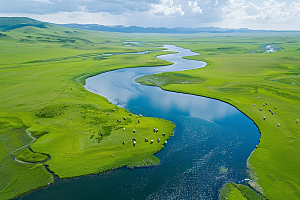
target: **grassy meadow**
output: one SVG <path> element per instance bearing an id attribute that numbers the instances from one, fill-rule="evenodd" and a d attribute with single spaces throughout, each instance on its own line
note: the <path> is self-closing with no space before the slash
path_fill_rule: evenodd
<path id="1" fill-rule="evenodd" d="M 300 158 L 300 124 L 296 123 L 300 112 L 300 60 L 299 56 L 300 50 L 299 32 L 276 32 L 215 34 L 209 33 L 183 35 L 161 34 L 127 34 L 96 32 L 71 29 L 48 24 L 25 18 L 0 18 L 0 100 L 0 199 L 11 199 L 31 190 L 46 186 L 54 181 L 53 175 L 45 169 L 44 164 L 55 174 L 62 178 L 98 173 L 124 166 L 131 167 L 147 166 L 158 164 L 159 160 L 153 155 L 164 147 L 163 142 L 173 134 L 174 124 L 166 120 L 137 116 L 108 102 L 105 98 L 87 91 L 83 86 L 86 78 L 106 71 L 129 67 L 136 67 L 166 65 L 171 62 L 159 60 L 156 56 L 168 53 L 156 51 L 142 55 L 129 55 L 123 54 L 106 56 L 111 53 L 124 53 L 154 50 L 163 44 L 173 44 L 202 54 L 186 58 L 207 62 L 207 67 L 186 71 L 159 74 L 141 77 L 135 80 L 143 84 L 156 85 L 166 90 L 210 97 L 232 104 L 252 119 L 258 127 L 261 133 L 260 143 L 249 159 L 248 163 L 251 186 L 265 197 L 261 197 L 245 186 L 233 184 L 226 184 L 220 194 L 220 198 L 235 199 L 300 199 L 300 176 L 299 172 Z M 264 53 L 267 45 L 272 45 L 281 51 Z M 140 41 L 142 45 L 123 46 L 127 41 Z M 152 145 L 144 139 L 155 140 Z M 159 129 L 158 133 L 153 132 L 154 127 Z M 132 139 L 136 139 L 136 146 L 133 145 Z M 157 142 L 157 137 L 161 138 L 161 143 Z"/>
<path id="2" fill-rule="evenodd" d="M 156 74 L 139 78 L 135 81 L 149 85 L 156 85 L 166 90 L 199 95 L 221 100 L 235 106 L 253 120 L 258 127 L 261 133 L 260 143 L 249 159 L 248 164 L 250 178 L 254 180 L 250 185 L 269 199 L 300 199 L 300 176 L 299 172 L 300 160 L 300 124 L 295 121 L 300 118 L 300 47 L 299 33 L 279 32 L 262 33 L 248 34 L 204 34 L 183 36 L 174 36 L 158 42 L 174 44 L 181 47 L 189 49 L 202 54 L 186 58 L 208 62 L 205 68 L 186 71 Z M 282 50 L 272 53 L 264 53 L 263 48 L 268 45 L 275 45 Z M 235 188 L 231 191 L 238 192 Z"/>
<path id="3" fill-rule="evenodd" d="M 25 18 L 0 18 L 1 27 L 0 32 L 0 81 L 1 85 L 0 92 L 0 181 L 0 199 L 11 199 L 36 188 L 46 186 L 54 181 L 53 175 L 45 169 L 44 164 L 55 174 L 62 178 L 78 176 L 97 173 L 125 166 L 132 167 L 146 166 L 158 164 L 159 160 L 153 154 L 159 151 L 164 147 L 163 143 L 173 134 L 174 124 L 165 120 L 145 117 L 132 114 L 125 110 L 115 106 L 102 97 L 86 90 L 83 86 L 87 77 L 107 71 L 127 67 L 139 67 L 171 64 L 156 58 L 157 55 L 166 54 L 166 52 L 154 52 L 143 55 L 128 55 L 122 54 L 109 57 L 105 54 L 136 52 L 148 50 L 158 50 L 154 45 L 140 45 L 124 46 L 124 42 L 134 39 L 128 34 L 102 33 L 70 29 L 52 25 Z M 154 127 L 160 130 L 156 133 L 152 132 Z M 133 145 L 132 139 L 136 139 L 136 146 Z M 161 138 L 161 143 L 157 142 L 157 137 Z M 145 138 L 149 138 L 149 142 L 145 142 Z M 151 145 L 150 140 L 155 140 Z M 164 131 L 165 136 L 161 136 Z"/>

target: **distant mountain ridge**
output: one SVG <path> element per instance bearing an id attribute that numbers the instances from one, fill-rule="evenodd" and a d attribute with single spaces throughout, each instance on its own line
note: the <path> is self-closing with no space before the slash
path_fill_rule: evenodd
<path id="1" fill-rule="evenodd" d="M 121 25 L 113 26 L 109 26 L 94 24 L 54 24 L 57 25 L 72 28 L 87 30 L 100 31 L 112 32 L 133 33 L 180 33 L 185 34 L 190 33 L 211 32 L 209 33 L 240 32 L 249 32 L 253 30 L 247 29 L 225 29 L 216 27 L 212 27 L 190 28 L 186 28 L 180 27 L 176 28 L 156 27 L 147 27 L 147 28 L 136 26 L 132 26 L 126 27 Z"/>
<path id="2" fill-rule="evenodd" d="M 109 26 L 94 24 L 54 24 L 57 25 L 72 28 L 79 29 L 97 31 L 115 32 L 130 33 L 164 33 L 185 34 L 189 34 L 205 32 L 212 33 L 231 33 L 238 32 L 240 33 L 245 32 L 243 33 L 250 32 L 281 32 L 283 31 L 261 30 L 252 30 L 247 28 L 233 29 L 226 28 L 212 27 L 189 28 L 177 27 L 179 28 L 153 27 L 147 27 L 147 28 L 136 26 L 132 26 L 126 27 L 121 25 L 115 26 Z M 290 32 L 299 32 L 297 31 L 287 31 Z"/>
<path id="3" fill-rule="evenodd" d="M 28 26 L 32 26 L 40 28 L 47 28 L 47 25 L 51 25 L 50 24 L 64 27 L 71 28 L 86 30 L 99 31 L 111 32 L 132 33 L 164 33 L 183 34 L 204 33 L 202 32 L 213 33 L 232 33 L 237 32 L 241 33 L 254 32 L 284 32 L 282 31 L 260 30 L 253 30 L 245 28 L 237 29 L 224 28 L 214 27 L 187 28 L 180 27 L 176 28 L 156 27 L 145 27 L 147 28 L 136 26 L 132 26 L 126 27 L 121 25 L 113 26 L 109 26 L 94 24 L 58 24 L 43 22 L 33 19 L 26 17 L 0 17 L 0 31 L 7 31 Z M 300 32 L 298 31 L 283 31 L 286 32 Z"/>

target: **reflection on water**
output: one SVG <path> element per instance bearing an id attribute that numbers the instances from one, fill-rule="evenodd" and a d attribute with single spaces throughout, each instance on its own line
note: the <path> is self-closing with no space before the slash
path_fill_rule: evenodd
<path id="1" fill-rule="evenodd" d="M 86 89 L 106 97 L 109 101 L 134 113 L 146 116 L 163 118 L 174 122 L 176 126 L 173 137 L 169 138 L 168 145 L 161 151 L 155 155 L 161 160 L 160 166 L 132 169 L 123 168 L 96 175 L 64 180 L 58 180 L 51 186 L 31 193 L 22 198 L 27 199 L 130 199 L 217 199 L 219 190 L 225 182 L 237 182 L 247 178 L 246 169 L 246 161 L 259 139 L 259 133 L 253 122 L 232 106 L 216 100 L 190 95 L 164 91 L 157 87 L 143 86 L 134 82 L 134 78 L 144 75 L 170 71 L 176 71 L 204 67 L 206 63 L 202 62 L 182 59 L 181 56 L 197 55 L 185 49 L 170 45 L 164 45 L 171 51 L 180 52 L 176 54 L 160 56 L 158 57 L 175 63 L 170 66 L 123 69 L 105 73 L 87 79 Z"/>

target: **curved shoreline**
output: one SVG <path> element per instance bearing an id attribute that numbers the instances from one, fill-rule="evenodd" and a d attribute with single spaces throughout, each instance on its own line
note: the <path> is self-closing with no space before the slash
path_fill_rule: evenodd
<path id="1" fill-rule="evenodd" d="M 207 96 L 205 95 L 201 95 L 179 91 L 165 89 L 160 86 L 157 85 L 156 86 L 154 82 L 153 85 L 143 84 L 139 83 L 139 84 L 144 85 L 158 87 L 163 90 L 165 91 L 172 92 L 180 94 L 184 94 L 202 97 L 211 99 L 219 101 L 227 104 L 235 108 L 240 112 L 242 113 L 249 119 L 254 123 L 258 130 L 261 138 L 261 132 L 260 128 L 252 118 L 246 113 L 241 110 L 236 106 L 226 101 L 216 97 Z M 259 179 L 256 174 L 256 173 L 253 169 L 249 161 L 249 160 L 256 149 L 260 143 L 260 139 L 259 138 L 259 142 L 257 145 L 253 150 L 249 156 L 246 163 L 247 167 L 247 173 L 252 179 L 251 178 L 251 183 L 248 183 L 248 187 L 249 186 L 254 190 L 260 194 L 263 194 L 263 188 L 258 184 L 257 180 Z M 205 60 L 200 60 L 187 58 L 192 56 L 183 56 L 182 58 L 187 60 L 191 60 L 204 62 L 207 64 L 204 66 L 209 66 L 210 62 L 206 62 Z M 178 71 L 174 71 L 172 72 L 176 72 Z M 189 50 L 193 51 L 190 49 L 189 49 Z M 135 81 L 137 79 L 136 77 Z M 144 75 L 147 76 L 149 75 Z"/>
<path id="2" fill-rule="evenodd" d="M 87 79 L 88 78 L 101 74 L 112 71 L 120 70 L 118 69 L 113 69 L 115 70 L 110 70 L 103 72 L 92 74 L 94 75 L 88 74 L 82 75 L 76 78 L 75 79 L 76 82 L 82 85 L 78 79 L 83 78 Z M 201 97 L 203 97 L 216 100 L 222 102 L 226 103 L 226 104 L 230 105 L 235 108 L 236 108 L 235 106 L 231 105 L 232 104 L 226 102 L 219 99 L 203 96 Z M 92 174 L 88 174 L 76 176 L 64 178 L 59 178 L 62 179 L 70 179 L 83 176 L 89 175 L 93 175 L 95 173 L 90 173 Z M 201 96 L 199 95 L 191 94 L 187 93 L 172 91 L 168 90 L 164 90 L 170 92 L 171 92 L 184 94 L 196 96 Z M 102 172 L 112 171 L 113 170 L 118 168 L 113 168 L 112 169 L 104 171 Z M 57 176 L 54 172 L 50 171 L 47 167 L 46 169 L 53 173 L 53 175 L 55 175 Z M 250 118 L 238 109 L 237 110 L 242 113 L 250 119 Z M 162 149 L 154 153 L 154 155 L 162 150 L 163 148 Z M 129 68 L 137 68 L 137 67 L 126 67 Z M 160 66 L 168 66 L 166 65 L 157 65 Z M 169 53 L 165 54 L 163 55 L 169 55 Z M 119 168 L 121 168 L 126 167 L 124 166 L 120 167 Z M 181 56 L 182 59 L 183 58 L 185 56 Z M 103 173 L 101 172 L 96 173 L 98 174 L 99 173 Z M 143 66 L 146 67 L 150 67 L 148 66 Z M 256 127 L 258 126 L 255 123 Z M 182 70 L 180 71 L 184 71 L 186 70 Z M 106 99 L 108 98 L 103 97 Z M 252 118 L 251 121 L 253 121 Z M 119 68 L 122 69 L 124 68 Z M 188 70 L 190 69 L 185 69 Z M 173 132 L 174 134 L 174 129 Z M 203 60 L 202 62 L 204 62 Z M 196 67 L 195 69 L 197 69 Z"/>
<path id="3" fill-rule="evenodd" d="M 239 109 L 239 108 L 232 104 L 220 99 L 207 96 L 201 95 L 192 94 L 190 93 L 180 92 L 164 89 L 163 88 L 159 86 L 154 86 L 156 87 L 158 87 L 165 91 L 172 92 L 180 94 L 184 94 L 189 95 L 203 97 L 219 101 L 227 104 L 235 108 L 240 112 L 244 114 L 249 119 L 254 123 L 258 130 L 261 136 L 261 132 L 260 129 L 253 119 L 251 118 L 245 113 Z M 255 147 L 254 149 L 249 156 L 247 160 L 247 167 L 250 171 L 251 173 L 248 175 L 252 174 L 253 176 L 255 172 L 253 170 L 250 163 L 249 164 L 249 160 L 253 153 L 256 149 Z M 256 187 L 253 187 L 250 185 L 253 189 L 260 193 L 262 193 L 262 191 Z M 260 185 L 255 181 L 258 179 L 252 181 L 259 185 L 257 186 L 260 187 Z M 154 87 L 152 85 L 148 85 L 150 86 Z M 256 176 L 253 177 L 257 178 Z M 260 144 L 260 139 L 259 142 Z"/>
<path id="4" fill-rule="evenodd" d="M 249 118 L 258 130 L 258 125 L 255 123 L 253 119 L 252 119 L 247 115 L 235 106 L 220 99 L 216 98 L 208 97 L 210 96 L 197 95 L 189 93 L 173 91 L 171 90 L 164 89 L 160 87 L 158 88 L 160 88 L 164 91 L 176 93 L 180 94 L 184 94 L 194 96 L 203 97 L 209 99 L 215 100 L 226 104 L 229 105 L 234 108 L 240 113 L 247 117 L 248 120 Z M 202 68 L 200 67 L 194 67 L 196 68 L 178 70 L 177 69 L 171 70 L 173 71 L 167 71 L 170 72 L 186 71 L 189 70 Z M 195 60 L 195 61 L 204 63 L 204 66 L 201 66 L 203 67 L 208 65 L 208 63 L 204 61 Z M 188 60 L 190 59 L 188 59 L 184 58 L 189 56 L 184 55 L 182 56 L 177 56 L 181 58 L 181 59 Z M 133 77 L 135 81 L 138 77 L 144 76 L 146 75 L 142 75 Z M 191 52 L 192 52 L 191 49 L 183 48 L 184 49 L 188 50 Z M 251 155 L 248 154 L 247 156 L 247 160 Z M 258 131 L 260 136 L 261 134 L 260 129 L 259 131 Z M 157 74 L 155 73 L 151 73 L 151 75 Z M 162 59 L 163 58 L 159 58 L 159 56 L 156 57 L 160 59 Z M 112 96 L 109 98 L 111 99 L 114 97 Z M 100 95 L 102 94 L 100 93 L 96 93 Z M 253 146 L 253 147 L 255 151 L 255 146 Z M 247 162 L 245 162 L 245 165 L 247 165 Z M 165 71 L 161 72 L 159 73 L 165 73 L 163 72 Z M 104 97 L 107 98 L 109 97 Z M 182 48 L 181 46 L 180 48 Z M 194 51 L 193 53 L 195 53 Z M 198 52 L 197 54 L 199 54 Z M 173 60 L 172 62 L 174 62 Z M 113 76 L 112 74 L 111 76 Z M 109 78 L 108 80 L 110 80 Z M 145 85 L 147 85 L 146 83 Z M 153 86 L 152 84 L 151 86 Z M 95 93 L 94 91 L 93 93 Z"/>

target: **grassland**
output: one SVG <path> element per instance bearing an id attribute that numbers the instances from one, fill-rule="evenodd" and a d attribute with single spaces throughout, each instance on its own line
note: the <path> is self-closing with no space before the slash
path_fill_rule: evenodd
<path id="1" fill-rule="evenodd" d="M 154 50 L 157 44 L 174 44 L 202 54 L 187 59 L 203 60 L 209 64 L 204 68 L 181 72 L 165 73 L 140 78 L 138 82 L 159 86 L 166 90 L 188 93 L 222 100 L 233 105 L 254 120 L 261 132 L 260 144 L 249 159 L 250 178 L 254 180 L 251 184 L 268 199 L 300 199 L 300 179 L 299 174 L 300 154 L 299 126 L 296 122 L 300 112 L 299 102 L 300 98 L 299 88 L 300 82 L 299 33 L 291 33 L 221 34 L 175 35 L 98 33 L 64 28 L 26 19 L 5 21 L 1 19 L 0 40 L 0 100 L 0 199 L 10 199 L 28 191 L 41 187 L 53 182 L 53 176 L 44 169 L 43 161 L 57 175 L 64 178 L 95 173 L 123 166 L 145 166 L 159 163 L 153 154 L 163 148 L 163 144 L 156 142 L 155 138 L 161 137 L 161 132 L 153 133 L 152 128 L 156 127 L 166 133 L 166 140 L 172 133 L 174 125 L 164 120 L 144 117 L 129 116 L 129 112 L 113 105 L 104 98 L 86 91 L 83 86 L 87 77 L 103 72 L 120 68 L 165 65 L 171 63 L 154 58 L 166 52 L 154 52 L 143 55 L 118 55 L 107 57 L 107 53 L 121 53 Z M 229 183 L 228 198 L 247 197 L 253 194 L 243 187 Z M 283 49 L 274 53 L 264 54 L 262 48 L 271 43 Z M 155 44 L 124 46 L 124 41 L 147 41 Z M 29 132 L 37 139 L 31 146 L 32 152 L 26 146 L 32 142 Z M 155 141 L 152 145 L 143 141 L 146 137 Z M 132 142 L 133 138 L 137 140 L 135 148 Z M 44 161 L 50 156 L 50 160 Z M 16 162 L 13 157 L 20 161 Z"/>
<path id="2" fill-rule="evenodd" d="M 132 37 L 127 35 L 100 33 L 69 29 L 21 18 L 17 20 L 9 20 L 1 18 L 0 43 L 0 82 L 1 86 L 0 91 L 0 181 L 0 199 L 11 199 L 21 194 L 46 185 L 53 182 L 53 175 L 45 169 L 44 164 L 54 173 L 63 178 L 71 177 L 102 172 L 124 166 L 133 167 L 154 165 L 160 162 L 153 154 L 159 151 L 164 147 L 163 143 L 172 135 L 174 127 L 172 123 L 165 120 L 138 116 L 134 115 L 130 116 L 128 111 L 117 107 L 108 102 L 105 98 L 87 91 L 83 86 L 87 77 L 107 71 L 127 67 L 138 67 L 170 64 L 155 57 L 167 52 L 154 52 L 143 55 L 117 55 L 106 57 L 110 53 L 124 53 L 158 49 L 152 44 L 146 47 L 142 45 L 124 46 L 124 41 L 132 41 Z M 158 133 L 153 132 L 154 127 L 160 129 Z M 162 139 L 161 143 L 156 142 L 158 137 Z M 133 145 L 132 139 L 136 139 L 136 146 Z M 144 142 L 145 138 L 149 138 L 149 142 Z M 150 144 L 150 140 L 154 140 L 154 144 Z M 35 142 L 31 144 L 35 137 Z M 163 131 L 166 135 L 162 136 Z"/>
<path id="3" fill-rule="evenodd" d="M 159 86 L 166 90 L 210 97 L 232 104 L 252 119 L 258 127 L 261 133 L 260 143 L 249 159 L 250 178 L 256 180 L 250 184 L 269 199 L 300 199 L 300 176 L 299 172 L 300 160 L 300 125 L 295 121 L 300 118 L 300 87 L 299 33 L 287 33 L 261 33 L 230 35 L 223 34 L 180 36 L 175 36 L 159 40 L 158 42 L 174 44 L 202 54 L 197 56 L 189 57 L 187 59 L 201 60 L 207 62 L 207 67 L 188 71 L 158 74 L 142 77 L 135 81 L 145 84 Z M 249 53 L 269 44 L 273 44 L 282 48 L 280 51 L 272 53 Z"/>
<path id="4" fill-rule="evenodd" d="M 247 200 L 261 200 L 265 199 L 265 198 L 248 187 L 244 185 L 232 183 L 233 184 L 228 183 L 224 185 L 220 192 L 219 199 L 222 200 L 228 199 Z"/>

